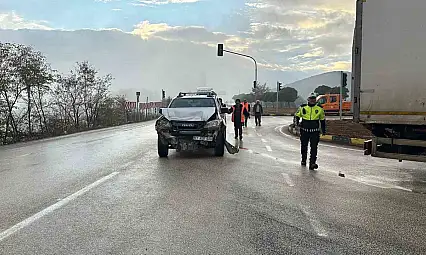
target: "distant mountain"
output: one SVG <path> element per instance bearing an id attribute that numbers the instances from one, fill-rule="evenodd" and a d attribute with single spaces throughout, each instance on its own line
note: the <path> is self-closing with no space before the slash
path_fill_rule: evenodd
<path id="1" fill-rule="evenodd" d="M 286 85 L 284 86 L 292 87 L 298 90 L 300 97 L 305 98 L 319 86 L 322 85 L 326 85 L 332 87 L 340 86 L 341 79 L 341 75 L 340 71 L 334 71 L 330 72 L 324 73 L 306 78 Z M 348 78 L 347 82 L 349 91 L 351 90 L 351 72 L 344 72 L 348 74 Z"/>

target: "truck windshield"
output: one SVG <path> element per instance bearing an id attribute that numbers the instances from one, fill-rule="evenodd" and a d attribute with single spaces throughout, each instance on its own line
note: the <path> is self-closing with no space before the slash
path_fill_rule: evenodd
<path id="1" fill-rule="evenodd" d="M 174 99 L 170 105 L 170 108 L 182 108 L 201 107 L 216 107 L 215 104 L 214 99 L 212 98 L 176 98 L 178 99 Z"/>

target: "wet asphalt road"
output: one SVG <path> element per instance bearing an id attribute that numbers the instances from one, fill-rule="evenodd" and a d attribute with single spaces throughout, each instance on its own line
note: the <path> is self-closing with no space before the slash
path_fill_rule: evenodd
<path id="1" fill-rule="evenodd" d="M 346 148 L 323 143 L 320 148 L 319 170 L 314 173 L 299 166 L 299 142 L 279 128 L 292 122 L 292 117 L 265 117 L 263 127 L 253 128 L 253 122 L 244 132 L 244 140 L 239 154 L 216 158 L 209 151 L 192 154 L 171 152 L 168 159 L 159 159 L 156 150 L 156 137 L 153 122 L 130 125 L 31 143 L 0 147 L 0 254 L 426 254 L 426 194 L 426 164 L 372 158 L 353 148 Z M 346 178 L 337 177 L 339 171 L 345 173 Z"/>

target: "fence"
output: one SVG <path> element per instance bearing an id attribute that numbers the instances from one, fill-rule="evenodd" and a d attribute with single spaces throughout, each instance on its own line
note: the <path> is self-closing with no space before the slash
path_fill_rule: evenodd
<path id="1" fill-rule="evenodd" d="M 165 106 L 165 102 L 155 102 L 139 103 L 139 112 L 136 107 L 137 103 L 133 101 L 129 101 L 127 102 L 126 103 L 126 108 L 127 116 L 126 114 L 127 121 L 128 123 L 152 120 L 159 117 L 159 109 Z"/>
<path id="2" fill-rule="evenodd" d="M 286 102 L 278 102 L 278 109 L 285 108 L 297 108 L 296 104 L 293 101 L 292 103 Z M 264 109 L 268 109 L 272 108 L 276 109 L 277 107 L 277 102 L 261 102 L 262 105 Z"/>

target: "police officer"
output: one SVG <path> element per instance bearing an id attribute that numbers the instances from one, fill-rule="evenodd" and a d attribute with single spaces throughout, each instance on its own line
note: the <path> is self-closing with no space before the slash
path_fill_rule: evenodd
<path id="1" fill-rule="evenodd" d="M 309 169 L 312 170 L 319 168 L 316 163 L 317 157 L 318 146 L 320 139 L 320 133 L 325 134 L 325 114 L 323 108 L 317 104 L 316 97 L 316 93 L 311 93 L 308 98 L 308 104 L 301 105 L 295 115 L 295 119 L 296 125 L 300 126 L 300 130 L 301 150 L 302 160 L 301 165 L 306 166 L 307 155 L 308 149 L 308 143 L 310 143 L 310 158 Z M 301 123 L 299 125 L 300 119 Z"/>

